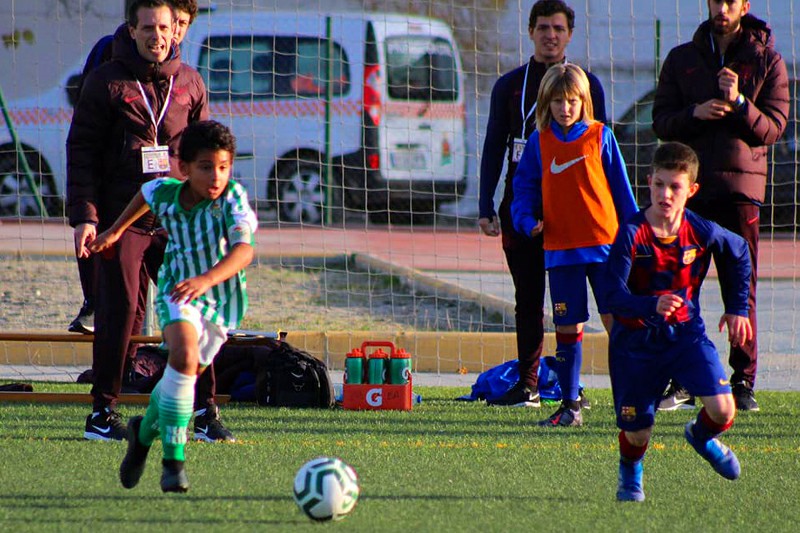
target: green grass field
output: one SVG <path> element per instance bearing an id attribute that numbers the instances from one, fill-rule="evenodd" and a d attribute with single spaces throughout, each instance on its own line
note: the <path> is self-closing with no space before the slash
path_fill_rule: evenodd
<path id="1" fill-rule="evenodd" d="M 415 531 L 659 531 L 700 532 L 717 531 L 797 531 L 800 520 L 800 441 L 797 428 L 800 393 L 759 392 L 760 413 L 742 413 L 724 440 L 738 453 L 744 474 L 734 483 L 721 478 L 682 440 L 683 425 L 696 411 L 661 412 L 645 463 L 646 502 L 621 504 L 615 501 L 618 450 L 609 390 L 589 390 L 594 409 L 585 413 L 585 427 L 556 430 L 535 427 L 535 421 L 550 414 L 551 409 L 506 409 L 452 400 L 467 389 L 417 388 L 425 400 L 410 412 L 367 412 L 273 409 L 241 404 L 222 407 L 223 419 L 240 440 L 235 444 L 190 443 L 187 452 L 191 489 L 186 495 L 165 495 L 160 492 L 160 445 L 156 443 L 141 484 L 131 491 L 120 487 L 117 472 L 126 444 L 91 442 L 81 439 L 87 405 L 0 404 L 0 531 L 70 531 L 81 530 L 148 531 L 193 528 L 212 531 L 296 530 Z M 339 523 L 315 524 L 303 516 L 292 501 L 291 487 L 295 472 L 304 461 L 320 455 L 336 455 L 352 465 L 359 474 L 362 494 L 354 513 Z M 37 386 L 37 390 L 87 390 L 78 385 Z M 123 416 L 143 413 L 144 406 L 121 406 Z"/>

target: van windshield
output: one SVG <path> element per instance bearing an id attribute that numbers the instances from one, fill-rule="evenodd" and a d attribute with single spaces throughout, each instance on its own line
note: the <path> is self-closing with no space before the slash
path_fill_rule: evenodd
<path id="1" fill-rule="evenodd" d="M 456 62 L 452 45 L 445 39 L 438 37 L 399 36 L 388 38 L 385 43 L 389 97 L 394 99 L 432 101 L 455 101 L 458 97 L 458 74 L 456 70 Z"/>

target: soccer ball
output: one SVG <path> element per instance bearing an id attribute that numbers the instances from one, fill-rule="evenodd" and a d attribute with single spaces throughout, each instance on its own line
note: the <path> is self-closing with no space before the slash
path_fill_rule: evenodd
<path id="1" fill-rule="evenodd" d="M 342 519 L 353 510 L 357 502 L 360 491 L 357 475 L 354 469 L 338 458 L 324 457 L 318 457 L 304 464 L 296 474 L 293 487 L 294 499 L 298 506 L 309 518 L 319 521 Z"/>

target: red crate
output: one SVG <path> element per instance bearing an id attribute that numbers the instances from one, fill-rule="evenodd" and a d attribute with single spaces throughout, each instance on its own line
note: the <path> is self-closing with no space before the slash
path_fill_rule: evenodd
<path id="1" fill-rule="evenodd" d="M 412 410 L 412 384 L 410 380 L 409 383 L 404 385 L 358 384 L 344 384 L 343 389 L 343 409 L 360 410 Z"/>

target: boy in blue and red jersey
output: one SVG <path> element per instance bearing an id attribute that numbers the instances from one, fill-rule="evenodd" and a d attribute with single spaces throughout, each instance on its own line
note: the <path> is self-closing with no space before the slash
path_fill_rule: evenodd
<path id="1" fill-rule="evenodd" d="M 674 142 L 661 145 L 654 155 L 652 174 L 648 177 L 651 205 L 631 218 L 619 230 L 608 259 L 608 305 L 615 318 L 609 341 L 609 367 L 619 434 L 620 457 L 617 499 L 621 501 L 643 501 L 642 462 L 652 433 L 656 407 L 669 380 L 676 379 L 693 395 L 701 399 L 703 406 L 696 419 L 685 426 L 685 439 L 723 477 L 733 480 L 740 476 L 740 465 L 734 453 L 716 438 L 733 425 L 736 409 L 730 384 L 714 344 L 707 337 L 699 302 L 700 290 L 709 268 L 712 255 L 718 257 L 716 261 L 725 310 L 719 322 L 720 331 L 727 326 L 730 343 L 737 346 L 752 339 L 753 331 L 748 318 L 749 277 L 751 268 L 747 244 L 741 237 L 685 209 L 686 201 L 697 192 L 698 157 L 689 146 Z"/>

